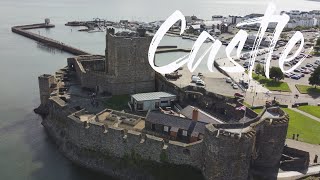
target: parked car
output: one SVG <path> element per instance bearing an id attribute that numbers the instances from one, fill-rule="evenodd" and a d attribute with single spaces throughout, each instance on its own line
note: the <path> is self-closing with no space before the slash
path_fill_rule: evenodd
<path id="1" fill-rule="evenodd" d="M 306 74 L 310 74 L 311 73 L 308 69 L 304 69 L 306 70 L 302 71 L 302 73 Z"/>
<path id="2" fill-rule="evenodd" d="M 265 60 L 260 60 L 259 63 L 264 64 L 266 63 Z"/>
<path id="3" fill-rule="evenodd" d="M 201 80 L 201 78 L 200 77 L 196 75 L 192 75 L 191 79 L 193 83 L 194 81 L 195 83 L 199 80 Z"/>
<path id="4" fill-rule="evenodd" d="M 293 75 L 290 73 L 286 73 L 283 75 L 287 78 L 289 78 Z"/>
<path id="5" fill-rule="evenodd" d="M 294 68 L 294 72 L 301 72 L 301 69 L 299 68 L 295 69 Z"/>
<path id="6" fill-rule="evenodd" d="M 291 75 L 291 79 L 299 80 L 300 78 L 300 76 L 296 75 L 292 76 Z"/>
<path id="7" fill-rule="evenodd" d="M 237 84 L 233 84 L 233 89 L 238 89 L 239 88 Z"/>
<path id="8" fill-rule="evenodd" d="M 235 93 L 234 96 L 237 97 L 244 97 L 244 95 L 239 93 Z"/>
<path id="9" fill-rule="evenodd" d="M 196 85 L 201 86 L 205 86 L 205 82 L 202 80 L 197 80 L 196 83 Z"/>
<path id="10" fill-rule="evenodd" d="M 292 65 L 288 62 L 283 65 L 287 66 L 291 66 Z"/>
<path id="11" fill-rule="evenodd" d="M 229 77 L 227 77 L 226 80 L 227 83 L 231 83 L 232 81 L 233 80 Z"/>
<path id="12" fill-rule="evenodd" d="M 307 62 L 306 67 L 312 67 L 314 66 L 310 63 L 308 63 Z"/>

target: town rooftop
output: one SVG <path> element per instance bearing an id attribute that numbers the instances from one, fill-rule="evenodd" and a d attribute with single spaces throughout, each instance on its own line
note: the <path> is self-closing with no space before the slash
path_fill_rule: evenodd
<path id="1" fill-rule="evenodd" d="M 132 95 L 131 97 L 137 101 L 142 101 L 155 100 L 163 98 L 168 98 L 175 97 L 177 96 L 169 93 L 163 92 L 151 92 L 149 93 L 141 93 Z"/>

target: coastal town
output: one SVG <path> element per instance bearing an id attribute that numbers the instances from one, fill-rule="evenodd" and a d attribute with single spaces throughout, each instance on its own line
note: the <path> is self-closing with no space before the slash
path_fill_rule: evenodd
<path id="1" fill-rule="evenodd" d="M 66 59 L 66 65 L 52 74 L 43 74 L 38 77 L 41 105 L 34 111 L 42 116 L 42 124 L 61 152 L 75 164 L 104 173 L 119 179 L 202 179 L 210 180 L 249 179 L 295 179 L 319 177 L 320 167 L 320 113 L 320 89 L 316 86 L 320 86 L 320 9 L 307 12 L 293 10 L 288 12 L 280 12 L 289 15 L 290 19 L 276 45 L 271 58 L 270 79 L 265 77 L 265 67 L 268 51 L 276 24 L 270 23 L 265 36 L 261 42 L 254 64 L 250 63 L 251 54 L 260 24 L 237 27 L 238 23 L 252 21 L 261 18 L 264 14 L 251 14 L 244 16 L 231 16 L 213 15 L 211 20 L 202 20 L 195 16 L 186 16 L 186 31 L 180 36 L 181 21 L 176 22 L 166 34 L 166 38 L 175 38 L 183 42 L 195 41 L 202 32 L 206 31 L 226 47 L 239 30 L 245 30 L 249 34 L 239 58 L 233 55 L 235 60 L 247 70 L 245 73 L 232 73 L 222 70 L 222 66 L 233 66 L 232 62 L 223 55 L 214 61 L 214 72 L 199 69 L 191 73 L 185 65 L 172 73 L 162 74 L 153 70 L 148 61 L 148 50 L 153 37 L 164 21 L 142 22 L 123 20 L 116 22 L 108 21 L 97 18 L 91 21 L 67 21 L 66 26 L 80 26 L 79 33 L 94 33 L 105 32 L 105 53 L 101 55 L 92 54 L 53 39 L 36 34 L 32 30 L 42 28 L 55 28 L 50 20 L 46 18 L 45 23 L 12 27 L 13 32 L 32 39 L 50 47 L 60 49 L 76 56 Z M 293 72 L 283 73 L 279 67 L 279 59 L 288 42 L 296 31 L 301 31 L 304 37 L 304 44 L 298 43 L 288 55 L 294 55 L 301 45 L 303 50 L 292 60 L 284 64 L 286 71 L 303 61 Z M 156 51 L 155 65 L 159 55 L 180 52 L 188 54 L 192 47 L 182 47 L 175 45 L 161 44 Z M 249 78 L 248 70 L 253 67 L 253 79 Z M 214 43 L 209 38 L 203 45 Z M 160 173 L 170 170 L 170 174 Z"/>

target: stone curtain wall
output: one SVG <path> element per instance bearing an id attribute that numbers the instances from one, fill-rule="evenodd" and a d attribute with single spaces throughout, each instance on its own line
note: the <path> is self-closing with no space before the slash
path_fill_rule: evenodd
<path id="1" fill-rule="evenodd" d="M 80 149 L 88 149 L 96 151 L 105 157 L 106 155 L 115 157 L 122 158 L 135 152 L 137 154 L 143 159 L 158 162 L 166 162 L 174 164 L 179 164 L 188 165 L 200 169 L 202 165 L 202 141 L 191 144 L 186 144 L 173 141 L 165 141 L 161 138 L 146 134 L 130 130 L 128 131 L 122 128 L 112 127 L 107 127 L 100 123 L 95 122 L 85 123 L 80 121 L 79 119 L 72 115 L 68 116 L 64 113 L 61 112 L 55 102 L 51 101 L 51 109 L 50 114 L 45 121 L 45 124 L 49 124 L 50 128 L 54 133 L 60 143 L 67 145 L 69 143 L 77 145 Z"/>
<path id="2" fill-rule="evenodd" d="M 49 103 L 49 116 L 42 123 L 67 157 L 90 168 L 95 168 L 110 174 L 117 172 L 117 176 L 122 176 L 123 172 L 117 169 L 112 161 L 106 164 L 109 158 L 124 159 L 138 157 L 143 160 L 159 163 L 165 162 L 177 165 L 188 165 L 197 169 L 201 170 L 205 178 L 209 180 L 214 179 L 246 179 L 249 175 L 249 171 L 256 174 L 268 174 L 272 177 L 276 175 L 279 162 L 281 156 L 286 134 L 288 123 L 288 117 L 285 115 L 278 118 L 271 119 L 255 119 L 247 130 L 243 130 L 241 135 L 228 132 L 222 129 L 234 128 L 235 124 L 215 125 L 207 124 L 204 136 L 204 140 L 189 144 L 182 143 L 175 141 L 171 141 L 143 133 L 115 127 L 109 127 L 103 124 L 93 121 L 94 118 L 88 122 L 81 122 L 78 117 L 84 110 L 76 111 L 69 110 L 67 106 L 61 106 L 56 98 L 50 98 Z M 137 172 L 130 175 L 136 176 Z M 252 168 L 249 166 L 252 161 Z M 135 179 L 130 176 L 129 179 Z M 260 114 L 257 118 L 261 118 Z M 218 128 L 221 128 L 218 133 Z"/>

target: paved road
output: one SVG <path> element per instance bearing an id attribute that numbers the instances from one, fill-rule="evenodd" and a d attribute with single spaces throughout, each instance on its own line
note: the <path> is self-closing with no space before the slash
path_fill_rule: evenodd
<path id="1" fill-rule="evenodd" d="M 197 75 L 200 71 L 203 75 L 203 79 L 206 84 L 206 85 L 205 89 L 211 92 L 212 92 L 228 96 L 232 96 L 236 93 L 242 92 L 241 91 L 241 89 L 233 89 L 229 82 L 227 84 L 225 79 L 228 77 L 226 76 L 215 69 L 214 72 L 210 72 L 199 69 L 192 73 L 191 73 L 185 65 L 182 70 L 178 70 L 179 74 L 183 74 L 182 75 L 179 79 L 175 80 L 168 80 L 181 88 L 184 87 L 191 85 L 196 86 L 194 85 L 196 84 L 191 82 L 191 76 L 193 75 Z"/>
<path id="2" fill-rule="evenodd" d="M 261 85 L 260 83 L 254 80 L 250 80 L 249 77 L 249 75 L 245 73 L 228 73 L 229 77 L 233 79 L 235 82 L 239 83 L 240 78 L 241 79 L 245 81 L 245 82 L 249 82 L 249 87 L 254 87 L 255 92 L 261 93 L 265 93 L 269 90 Z M 217 59 L 216 61 L 219 66 L 224 67 L 222 66 L 230 67 L 234 67 L 234 64 L 227 58 L 223 58 L 221 59 Z M 234 56 L 233 58 L 235 58 Z"/>
<path id="3" fill-rule="evenodd" d="M 264 105 L 265 103 L 265 101 L 269 101 L 274 99 L 274 98 L 282 104 L 288 105 L 290 106 L 295 103 L 308 102 L 310 106 L 311 105 L 318 105 L 316 104 L 320 103 L 320 98 L 317 96 L 313 96 L 306 94 L 300 94 L 298 99 L 296 98 L 294 93 L 283 92 L 279 92 L 273 91 L 269 94 L 269 96 L 264 93 L 257 93 L 257 95 L 249 90 L 246 94 L 247 94 L 245 100 L 245 101 L 251 105 L 252 103 L 252 101 L 255 106 Z"/>
<path id="4" fill-rule="evenodd" d="M 278 178 L 276 179 L 281 180 L 292 180 L 307 176 L 308 175 L 315 175 L 320 173 L 320 165 L 315 166 L 309 167 L 308 171 L 304 174 L 301 173 L 296 171 L 292 171 L 282 172 L 278 174 Z"/>

